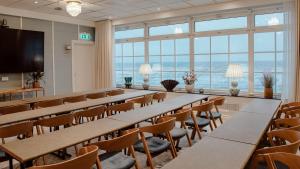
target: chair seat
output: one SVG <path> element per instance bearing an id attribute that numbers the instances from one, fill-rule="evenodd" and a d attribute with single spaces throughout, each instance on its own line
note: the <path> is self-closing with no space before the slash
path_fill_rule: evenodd
<path id="1" fill-rule="evenodd" d="M 173 128 L 170 132 L 171 135 L 174 140 L 177 140 L 183 137 L 187 134 L 187 130 L 183 128 L 175 128 L 177 127 Z M 162 134 L 163 137 L 165 137 L 165 134 Z"/>
<path id="2" fill-rule="evenodd" d="M 100 161 L 101 161 L 102 169 L 128 169 L 132 168 L 135 164 L 135 160 L 130 156 L 125 155 L 123 152 L 109 152 L 107 153 L 106 153 L 99 155 Z"/>
<path id="3" fill-rule="evenodd" d="M 206 119 L 207 118 L 196 117 L 196 120 L 199 127 L 202 128 L 209 125 L 210 124 L 210 120 Z M 190 118 L 185 122 L 187 126 L 191 126 L 191 127 L 195 126 L 194 122 L 192 118 Z"/>
<path id="4" fill-rule="evenodd" d="M 4 152 L 2 151 L 0 151 L 0 162 L 7 161 L 8 159 Z"/>
<path id="5" fill-rule="evenodd" d="M 288 169 L 290 168 L 286 165 L 280 162 L 276 161 L 275 164 L 277 168 L 278 169 Z M 267 164 L 266 162 L 260 162 L 258 165 L 257 169 L 268 169 Z"/>
<path id="6" fill-rule="evenodd" d="M 170 143 L 166 140 L 161 139 L 157 137 L 146 137 L 146 140 L 150 153 L 154 155 L 157 154 L 161 153 L 165 151 L 170 147 Z M 143 142 L 140 140 L 134 145 L 134 149 L 139 152 L 145 153 Z"/>
<path id="7" fill-rule="evenodd" d="M 212 112 L 212 115 L 214 119 L 222 118 L 221 117 L 221 113 L 217 112 Z M 202 118 L 206 118 L 206 113 L 205 112 L 201 112 L 200 117 Z M 212 118 L 209 116 L 212 116 L 208 113 L 209 118 Z"/>

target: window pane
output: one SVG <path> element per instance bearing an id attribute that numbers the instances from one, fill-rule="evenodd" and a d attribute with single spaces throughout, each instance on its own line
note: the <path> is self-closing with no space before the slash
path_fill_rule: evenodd
<path id="1" fill-rule="evenodd" d="M 279 72 L 283 72 L 283 67 L 284 63 L 283 58 L 284 53 L 276 53 L 276 71 Z"/>
<path id="2" fill-rule="evenodd" d="M 149 35 L 151 36 L 162 35 L 173 34 L 188 33 L 189 31 L 189 24 L 187 23 L 182 23 L 184 24 L 179 24 L 167 25 L 154 27 L 150 27 L 149 31 Z"/>
<path id="3" fill-rule="evenodd" d="M 273 53 L 256 53 L 254 56 L 254 72 L 274 72 L 275 70 L 275 54 Z"/>
<path id="4" fill-rule="evenodd" d="M 195 55 L 195 59 L 194 57 L 195 63 L 195 71 L 208 72 L 210 72 L 210 55 Z"/>
<path id="5" fill-rule="evenodd" d="M 242 66 L 244 74 L 246 72 L 248 72 L 248 54 L 231 54 L 230 57 L 230 63 L 240 64 Z"/>
<path id="6" fill-rule="evenodd" d="M 210 75 L 211 74 L 207 73 L 196 72 L 197 76 L 196 86 L 198 88 L 210 88 Z"/>
<path id="7" fill-rule="evenodd" d="M 161 67 L 160 56 L 149 56 L 149 62 L 152 68 L 153 72 L 160 72 L 161 71 Z"/>
<path id="8" fill-rule="evenodd" d="M 263 85 L 262 81 L 263 75 L 262 73 L 254 73 L 254 86 L 255 92 L 262 92 L 264 88 Z"/>
<path id="9" fill-rule="evenodd" d="M 123 57 L 123 70 L 133 70 L 133 57 Z"/>
<path id="10" fill-rule="evenodd" d="M 122 71 L 115 71 L 115 74 L 116 84 L 123 84 L 123 82 Z"/>
<path id="11" fill-rule="evenodd" d="M 115 60 L 115 70 L 122 70 L 122 57 L 116 57 Z"/>
<path id="12" fill-rule="evenodd" d="M 144 62 L 144 57 L 134 57 L 134 70 L 138 72 L 140 67 Z"/>
<path id="13" fill-rule="evenodd" d="M 225 77 L 225 73 L 212 73 L 211 76 L 212 80 L 211 78 L 211 84 L 212 82 L 211 87 L 213 89 L 228 89 L 229 87 L 229 82 L 228 78 Z"/>
<path id="14" fill-rule="evenodd" d="M 283 76 L 282 78 L 283 74 L 284 73 L 276 73 L 276 91 L 274 92 L 279 93 L 283 92 L 282 91 L 282 83 L 284 82 L 282 80 Z"/>
<path id="15" fill-rule="evenodd" d="M 162 43 L 162 48 L 161 46 L 162 50 L 162 55 L 174 55 L 174 40 L 164 40 L 160 43 Z"/>
<path id="16" fill-rule="evenodd" d="M 276 32 L 276 51 L 284 51 L 284 33 L 282 32 Z"/>
<path id="17" fill-rule="evenodd" d="M 144 56 L 145 51 L 144 50 L 144 42 L 136 42 L 138 43 L 134 43 L 134 56 Z"/>
<path id="18" fill-rule="evenodd" d="M 140 71 L 135 71 L 134 74 L 134 80 L 133 78 L 134 82 L 134 85 L 142 85 L 143 81 L 143 76 L 138 72 Z"/>
<path id="19" fill-rule="evenodd" d="M 238 88 L 242 91 L 248 91 L 248 73 L 244 73 L 242 78 L 238 79 Z"/>
<path id="20" fill-rule="evenodd" d="M 175 78 L 175 72 L 162 72 L 162 80 L 170 80 L 168 79 L 174 80 Z"/>
<path id="21" fill-rule="evenodd" d="M 190 59 L 189 55 L 186 55 L 182 56 L 177 56 L 176 59 L 176 71 L 189 71 L 190 69 Z"/>
<path id="22" fill-rule="evenodd" d="M 268 32 L 266 33 L 255 33 L 254 36 L 254 51 L 257 52 L 266 52 L 275 51 L 275 33 L 273 32 Z"/>
<path id="23" fill-rule="evenodd" d="M 161 79 L 161 73 L 159 72 L 152 72 L 154 73 L 150 74 L 150 78 L 149 82 L 151 86 L 160 86 L 161 84 L 160 85 Z"/>
<path id="24" fill-rule="evenodd" d="M 115 56 L 122 56 L 122 44 L 115 44 Z"/>
<path id="25" fill-rule="evenodd" d="M 189 49 L 190 51 L 189 39 L 177 39 L 176 42 L 176 55 L 184 54 L 188 54 L 190 53 Z"/>
<path id="26" fill-rule="evenodd" d="M 228 36 L 213 36 L 215 37 L 211 37 L 211 53 L 228 53 Z"/>
<path id="27" fill-rule="evenodd" d="M 123 71 L 123 77 L 133 77 L 133 71 Z M 124 78 L 122 79 L 123 81 L 124 83 Z"/>
<path id="28" fill-rule="evenodd" d="M 194 53 L 197 54 L 206 54 L 210 53 L 210 37 L 198 37 L 200 38 L 195 38 L 194 43 L 195 47 L 194 48 Z"/>
<path id="29" fill-rule="evenodd" d="M 133 56 L 133 44 L 131 43 L 124 43 L 123 46 L 123 56 Z"/>
<path id="30" fill-rule="evenodd" d="M 120 31 L 116 31 L 114 35 L 115 37 L 115 39 L 124 39 L 131 38 L 144 37 L 144 29 L 142 28 L 138 28 L 140 29 L 135 29 Z"/>
<path id="31" fill-rule="evenodd" d="M 246 28 L 247 26 L 247 17 L 239 17 L 235 18 L 230 18 L 211 20 L 205 21 L 201 21 L 195 22 L 195 31 L 198 32 L 209 31 L 220 30 L 229 29 Z"/>
<path id="32" fill-rule="evenodd" d="M 211 71 L 214 72 L 226 72 L 228 65 L 228 55 L 221 54 L 217 54 L 215 55 L 211 55 Z"/>
<path id="33" fill-rule="evenodd" d="M 231 53 L 240 52 L 248 52 L 248 36 L 247 34 L 244 34 L 240 35 L 230 35 L 230 51 Z"/>
<path id="34" fill-rule="evenodd" d="M 165 71 L 175 71 L 175 57 L 173 56 L 162 56 L 162 70 Z"/>
<path id="35" fill-rule="evenodd" d="M 177 87 L 183 88 L 185 86 L 184 82 L 182 78 L 185 74 L 185 72 L 176 72 L 176 79 L 179 83 Z"/>
<path id="36" fill-rule="evenodd" d="M 268 14 L 256 15 L 255 18 L 255 26 L 271 26 L 284 24 L 284 14 L 282 13 L 270 13 L 272 14 Z"/>
<path id="37" fill-rule="evenodd" d="M 149 55 L 160 55 L 160 41 L 150 41 L 149 44 Z"/>

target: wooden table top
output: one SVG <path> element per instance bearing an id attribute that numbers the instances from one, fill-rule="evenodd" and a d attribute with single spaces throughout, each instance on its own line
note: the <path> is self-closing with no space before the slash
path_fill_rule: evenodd
<path id="1" fill-rule="evenodd" d="M 22 140 L 18 140 L 1 145 L 0 144 L 0 149 L 6 152 L 12 156 L 12 157 L 21 162 L 25 162 L 61 149 L 72 146 L 97 137 L 103 135 L 107 134 L 112 132 L 129 126 L 128 123 L 111 119 L 106 118 L 100 119 L 95 121 L 59 130 L 54 132 L 48 133 L 41 135 Z"/>
<path id="2" fill-rule="evenodd" d="M 157 93 L 156 91 L 138 91 L 136 92 L 132 92 L 119 95 L 97 99 L 93 99 L 85 101 L 74 103 L 70 103 L 57 106 L 26 111 L 4 115 L 1 116 L 0 121 L 0 125 L 3 125 L 22 121 L 35 119 L 46 116 L 53 115 L 61 113 L 68 112 L 81 109 L 100 105 L 104 105 L 110 103 L 121 101 L 133 98 L 140 97 L 145 95 Z"/>
<path id="3" fill-rule="evenodd" d="M 114 90 L 117 90 L 117 88 L 106 88 L 102 89 L 98 89 L 92 90 L 81 92 L 77 92 L 66 94 L 57 95 L 51 96 L 46 96 L 34 98 L 22 99 L 28 103 L 35 103 L 41 101 L 45 101 L 57 99 L 61 99 L 67 97 L 79 96 L 80 95 L 96 93 L 101 92 L 106 92 Z"/>
<path id="4" fill-rule="evenodd" d="M 244 160 L 250 158 L 255 148 L 254 145 L 247 144 L 214 138 L 209 137 L 205 137 L 197 143 L 191 147 L 182 151 L 178 156 L 178 157 L 174 159 L 165 165 L 162 169 L 240 169 L 244 168 L 248 160 Z"/>
<path id="5" fill-rule="evenodd" d="M 130 111 L 119 114 L 112 116 L 108 117 L 113 119 L 131 123 L 131 124 L 135 124 L 143 121 L 160 115 L 178 109 L 182 107 L 208 98 L 208 96 L 204 95 L 185 94 L 185 95 L 180 96 L 167 100 L 163 101 L 165 102 L 158 103 L 144 107 L 145 108 L 140 108 Z"/>
<path id="6" fill-rule="evenodd" d="M 267 113 L 274 114 L 274 113 L 279 107 L 281 103 L 281 101 L 280 100 L 262 99 L 254 99 L 245 106 L 239 111 L 254 113 L 262 113 L 266 114 Z"/>
<path id="7" fill-rule="evenodd" d="M 41 87 L 37 87 L 39 88 L 22 88 L 8 89 L 0 90 L 0 94 L 11 94 L 24 92 L 39 91 L 45 90 Z"/>
<path id="8" fill-rule="evenodd" d="M 0 107 L 4 107 L 11 106 L 20 105 L 27 104 L 27 102 L 23 100 L 15 100 L 11 101 L 8 101 L 0 102 Z"/>
<path id="9" fill-rule="evenodd" d="M 258 145 L 259 142 L 266 130 L 273 116 L 269 114 L 248 113 L 246 112 L 237 112 L 233 117 L 225 122 L 211 133 L 207 134 L 207 136 L 223 139 L 239 142 L 245 143 L 247 144 Z"/>

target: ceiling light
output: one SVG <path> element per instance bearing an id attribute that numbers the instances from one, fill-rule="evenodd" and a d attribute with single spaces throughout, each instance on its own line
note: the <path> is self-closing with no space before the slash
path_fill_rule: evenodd
<path id="1" fill-rule="evenodd" d="M 279 25 L 279 19 L 276 17 L 272 17 L 272 18 L 268 20 L 268 25 L 270 26 Z"/>
<path id="2" fill-rule="evenodd" d="M 38 1 L 34 1 L 34 4 L 38 4 Z"/>
<path id="3" fill-rule="evenodd" d="M 174 34 L 179 34 L 183 33 L 183 32 L 182 28 L 176 27 L 174 32 L 176 33 Z"/>
<path id="4" fill-rule="evenodd" d="M 72 0 L 71 1 L 67 1 L 66 10 L 70 15 L 74 17 L 78 16 L 81 12 L 82 8 L 81 3 L 80 1 Z"/>

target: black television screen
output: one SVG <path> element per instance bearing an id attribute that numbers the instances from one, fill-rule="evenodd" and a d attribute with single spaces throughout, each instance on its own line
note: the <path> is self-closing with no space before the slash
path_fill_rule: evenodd
<path id="1" fill-rule="evenodd" d="M 14 29 L 0 28 L 0 73 L 10 73 L 33 72 L 44 72 L 44 32 L 31 31 Z"/>

